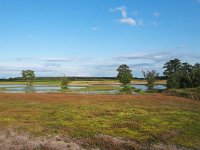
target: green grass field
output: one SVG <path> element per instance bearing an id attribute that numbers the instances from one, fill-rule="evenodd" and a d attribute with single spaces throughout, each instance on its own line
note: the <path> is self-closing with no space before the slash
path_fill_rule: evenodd
<path id="1" fill-rule="evenodd" d="M 98 135 L 108 135 L 114 137 L 121 137 L 126 140 L 135 141 L 143 145 L 151 145 L 161 143 L 167 145 L 174 145 L 178 147 L 193 148 L 191 149 L 200 148 L 200 103 L 195 101 L 191 101 L 187 99 L 169 96 L 165 96 L 160 94 L 131 95 L 92 95 L 70 94 L 6 94 L 0 93 L 0 128 L 3 130 L 11 129 L 18 133 L 23 132 L 27 132 L 31 135 L 38 136 L 61 135 L 66 135 L 73 139 L 80 139 L 85 140 L 85 143 L 89 142 L 91 146 L 99 145 L 95 138 Z"/>

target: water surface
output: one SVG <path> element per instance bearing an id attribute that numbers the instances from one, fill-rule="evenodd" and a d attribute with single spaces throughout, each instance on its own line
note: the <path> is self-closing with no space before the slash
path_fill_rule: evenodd
<path id="1" fill-rule="evenodd" d="M 6 88 L 1 90 L 0 91 L 0 92 L 11 93 L 49 93 L 49 92 L 53 93 L 57 93 L 62 92 L 61 89 L 62 88 L 58 86 L 40 85 L 35 85 L 31 87 L 27 87 L 26 85 L 18 84 L 0 84 L 0 88 Z M 87 94 L 114 94 L 118 92 L 117 90 L 108 90 L 106 91 L 75 91 L 75 92 Z M 147 91 L 148 89 L 146 85 L 140 85 L 134 84 L 136 85 L 131 85 L 134 87 L 143 91 Z M 84 88 L 87 88 L 83 86 L 68 86 L 68 88 L 72 90 L 76 90 Z M 167 89 L 166 88 L 166 86 L 162 85 L 155 85 L 154 89 L 161 90 Z M 112 85 L 115 86 L 120 86 L 118 85 Z"/>
<path id="2" fill-rule="evenodd" d="M 57 86 L 40 85 L 35 85 L 31 87 L 27 87 L 26 85 L 14 84 L 10 84 L 8 85 L 4 84 L 0 84 L 0 88 L 5 88 L 5 91 L 4 89 L 0 91 L 0 92 L 11 93 L 47 93 L 51 92 L 56 93 L 61 92 L 61 87 Z M 69 89 L 80 89 L 85 88 L 87 87 L 77 86 L 68 86 Z"/>

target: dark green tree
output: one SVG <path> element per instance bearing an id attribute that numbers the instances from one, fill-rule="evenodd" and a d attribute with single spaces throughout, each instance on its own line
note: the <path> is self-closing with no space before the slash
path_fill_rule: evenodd
<path id="1" fill-rule="evenodd" d="M 181 67 L 181 71 L 179 79 L 180 83 L 180 88 L 188 88 L 192 86 L 192 74 L 193 66 L 189 64 L 186 62 L 187 63 L 182 63 Z"/>
<path id="2" fill-rule="evenodd" d="M 196 63 L 193 67 L 191 75 L 192 85 L 192 87 L 200 87 L 200 64 L 198 63 Z"/>
<path id="3" fill-rule="evenodd" d="M 125 64 L 123 64 L 119 66 L 117 70 L 118 72 L 117 78 L 121 84 L 122 83 L 124 85 L 130 84 L 133 77 L 131 72 L 133 71 Z"/>
<path id="4" fill-rule="evenodd" d="M 155 82 L 159 74 L 159 73 L 156 72 L 156 70 L 152 70 L 150 71 L 146 71 L 148 72 L 142 71 L 142 72 L 144 76 L 144 77 L 147 81 L 147 86 L 149 90 L 152 90 L 154 88 Z"/>
<path id="5" fill-rule="evenodd" d="M 173 59 L 175 60 L 170 60 L 170 61 L 165 63 L 163 68 L 166 70 L 163 72 L 164 75 L 168 77 L 168 76 L 172 74 L 180 71 L 181 67 L 181 63 L 179 59 Z"/>
<path id="6" fill-rule="evenodd" d="M 27 86 L 32 86 L 32 84 L 35 78 L 35 72 L 31 70 L 22 70 L 22 78 L 27 82 Z"/>
<path id="7" fill-rule="evenodd" d="M 200 64 L 198 63 L 197 63 L 193 66 L 190 64 L 186 62 L 185 63 L 181 63 L 180 60 L 176 59 L 172 60 L 171 60 L 164 65 L 165 70 L 166 69 L 163 74 L 167 77 L 167 87 L 170 88 L 186 88 L 199 87 L 200 85 Z"/>
<path id="8" fill-rule="evenodd" d="M 180 88 L 180 78 L 179 78 L 181 74 L 181 64 L 180 60 L 176 59 L 172 60 L 168 61 L 170 62 L 165 63 L 163 68 L 166 70 L 162 73 L 167 77 L 167 87 L 170 88 Z"/>

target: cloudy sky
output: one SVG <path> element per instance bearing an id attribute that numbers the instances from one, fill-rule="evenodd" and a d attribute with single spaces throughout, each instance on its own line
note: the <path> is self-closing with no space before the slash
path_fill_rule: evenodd
<path id="1" fill-rule="evenodd" d="M 200 62 L 200 0 L 104 0 L 0 0 L 0 78 L 20 76 L 21 70 L 26 69 L 31 69 L 36 71 L 37 76 L 115 76 L 117 66 L 125 63 L 129 65 L 133 71 L 134 76 L 141 77 L 142 75 L 141 71 L 155 69 L 162 75 L 162 67 L 165 62 L 171 59 L 177 58 L 191 63 Z"/>

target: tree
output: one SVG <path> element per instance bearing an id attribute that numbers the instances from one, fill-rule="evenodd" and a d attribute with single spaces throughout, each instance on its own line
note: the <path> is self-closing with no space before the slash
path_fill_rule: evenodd
<path id="1" fill-rule="evenodd" d="M 123 84 L 124 85 L 130 84 L 133 77 L 131 72 L 133 71 L 131 70 L 130 69 L 126 64 L 123 64 L 119 66 L 117 70 L 118 72 L 117 79 L 119 79 L 119 82 Z"/>
<path id="2" fill-rule="evenodd" d="M 160 74 L 155 71 L 157 70 L 153 70 L 149 71 L 146 71 L 148 72 L 142 71 L 145 79 L 147 80 L 147 83 L 148 89 L 152 90 L 154 87 L 156 79 L 158 76 Z"/>
<path id="3" fill-rule="evenodd" d="M 196 63 L 193 67 L 191 75 L 192 85 L 192 87 L 200 87 L 200 64 L 198 63 Z"/>
<path id="4" fill-rule="evenodd" d="M 167 87 L 170 88 L 180 88 L 180 83 L 179 79 L 181 68 L 181 64 L 180 60 L 176 59 L 172 60 L 168 61 L 170 62 L 165 63 L 163 68 L 165 69 L 164 73 L 163 73 L 167 78 Z"/>
<path id="5" fill-rule="evenodd" d="M 190 64 L 186 62 L 185 63 L 181 63 L 180 60 L 176 59 L 172 60 L 171 60 L 165 64 L 163 68 L 165 68 L 166 69 L 163 74 L 167 77 L 167 87 L 170 88 L 191 88 L 200 86 L 200 64 L 198 63 L 197 63 L 193 66 Z"/>
<path id="6" fill-rule="evenodd" d="M 65 75 L 62 79 L 61 84 L 61 88 L 64 89 L 68 89 L 68 86 L 70 82 L 69 78 L 66 78 Z"/>
<path id="7" fill-rule="evenodd" d="M 181 68 L 181 72 L 179 76 L 180 84 L 180 88 L 188 88 L 192 86 L 192 74 L 193 66 L 191 65 L 186 62 L 184 63 L 182 63 Z"/>
<path id="8" fill-rule="evenodd" d="M 168 76 L 176 72 L 180 71 L 181 65 L 181 63 L 179 59 L 175 59 L 173 60 L 168 61 L 170 62 L 165 63 L 163 68 L 165 68 L 166 69 L 163 74 L 167 76 Z"/>
<path id="9" fill-rule="evenodd" d="M 31 70 L 22 70 L 22 78 L 27 82 L 27 86 L 32 86 L 32 84 L 35 78 L 35 72 Z"/>

